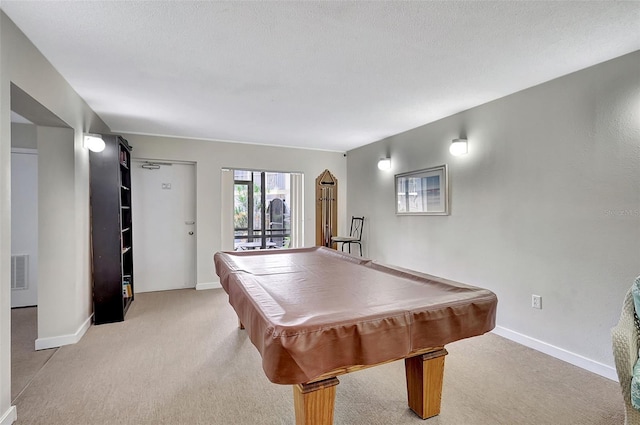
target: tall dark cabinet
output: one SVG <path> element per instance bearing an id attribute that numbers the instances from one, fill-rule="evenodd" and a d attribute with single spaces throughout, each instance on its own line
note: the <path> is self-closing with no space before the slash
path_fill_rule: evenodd
<path id="1" fill-rule="evenodd" d="M 126 313 L 134 298 L 133 287 L 134 282 L 133 265 L 131 193 L 131 173 L 130 169 L 131 149 L 126 139 L 116 135 L 102 135 L 106 146 L 102 152 L 90 152 L 91 227 L 94 323 L 99 324 L 123 321 Z"/>

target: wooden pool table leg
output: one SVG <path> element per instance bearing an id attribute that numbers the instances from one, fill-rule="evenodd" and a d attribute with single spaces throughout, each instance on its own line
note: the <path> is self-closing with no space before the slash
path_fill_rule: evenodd
<path id="1" fill-rule="evenodd" d="M 305 384 L 298 384 L 293 386 L 296 425 L 332 425 L 333 421 L 336 387 L 340 382 L 335 376 L 324 380 Z"/>
<path id="2" fill-rule="evenodd" d="M 405 365 L 408 399 L 408 405 L 415 413 L 423 419 L 438 415 L 440 411 L 444 369 L 444 364 L 445 356 L 448 354 L 445 348 L 439 348 L 434 351 L 405 359 Z"/>
<path id="3" fill-rule="evenodd" d="M 240 330 L 244 330 L 245 328 L 242 322 L 241 322 L 239 318 L 238 319 L 238 326 Z"/>

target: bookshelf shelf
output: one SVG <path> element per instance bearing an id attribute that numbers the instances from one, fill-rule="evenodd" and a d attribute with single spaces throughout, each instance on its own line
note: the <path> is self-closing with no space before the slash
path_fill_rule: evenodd
<path id="1" fill-rule="evenodd" d="M 116 135 L 102 135 L 106 146 L 104 151 L 98 153 L 90 152 L 91 206 L 92 238 L 92 265 L 93 287 L 94 321 L 96 325 L 124 320 L 127 311 L 135 296 L 134 291 L 132 241 L 131 181 L 129 164 L 131 160 L 131 149 L 126 139 Z"/>

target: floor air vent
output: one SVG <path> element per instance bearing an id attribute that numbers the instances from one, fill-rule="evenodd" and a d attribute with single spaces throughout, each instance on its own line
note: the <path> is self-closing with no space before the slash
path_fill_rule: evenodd
<path id="1" fill-rule="evenodd" d="M 22 290 L 27 289 L 28 285 L 28 255 L 16 255 L 11 257 L 11 290 Z"/>

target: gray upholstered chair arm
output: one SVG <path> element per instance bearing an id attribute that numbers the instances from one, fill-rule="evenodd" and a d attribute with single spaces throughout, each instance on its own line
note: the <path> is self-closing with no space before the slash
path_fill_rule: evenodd
<path id="1" fill-rule="evenodd" d="M 633 372 L 633 368 L 638 358 L 638 332 L 634 320 L 634 314 L 635 310 L 631 291 L 629 291 L 625 297 L 620 318 L 618 324 L 611 330 L 613 351 L 615 364 L 625 404 L 626 410 L 625 414 L 626 418 L 625 423 L 629 425 L 634 424 L 640 424 L 640 412 L 632 407 L 631 402 L 631 381 Z"/>

